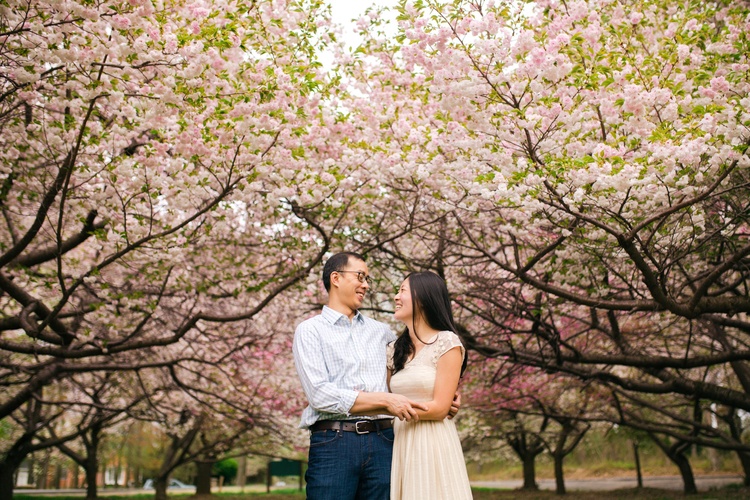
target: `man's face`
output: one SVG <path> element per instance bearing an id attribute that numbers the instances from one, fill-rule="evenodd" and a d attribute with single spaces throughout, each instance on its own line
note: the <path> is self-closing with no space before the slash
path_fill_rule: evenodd
<path id="1" fill-rule="evenodd" d="M 339 298 L 342 303 L 353 310 L 359 309 L 362 305 L 366 294 L 370 286 L 367 280 L 369 277 L 369 271 L 365 262 L 351 258 L 343 270 L 332 273 L 332 281 L 337 287 Z"/>

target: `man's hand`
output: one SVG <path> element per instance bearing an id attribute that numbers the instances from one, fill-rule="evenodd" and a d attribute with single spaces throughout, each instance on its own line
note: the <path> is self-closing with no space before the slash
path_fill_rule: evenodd
<path id="1" fill-rule="evenodd" d="M 423 403 L 414 402 L 402 395 L 390 393 L 387 401 L 386 408 L 388 413 L 401 420 L 410 421 L 418 421 L 419 419 L 416 409 L 427 411 L 428 407 Z"/>
<path id="2" fill-rule="evenodd" d="M 460 393 L 457 392 L 455 395 L 451 404 L 451 409 L 450 407 L 448 418 L 451 419 L 458 413 L 461 403 L 461 397 Z"/>

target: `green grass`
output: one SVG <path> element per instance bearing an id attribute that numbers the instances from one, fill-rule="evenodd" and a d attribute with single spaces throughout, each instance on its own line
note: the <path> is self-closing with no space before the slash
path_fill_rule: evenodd
<path id="1" fill-rule="evenodd" d="M 74 496 L 70 495 L 30 495 L 14 493 L 13 500 L 80 500 L 86 496 L 84 495 L 78 495 Z M 140 500 L 153 499 L 155 494 L 151 493 L 130 495 L 109 495 L 100 493 L 97 498 L 100 500 Z M 186 499 L 193 494 L 181 494 L 176 495 L 169 495 L 169 498 L 181 499 Z"/>
<path id="2" fill-rule="evenodd" d="M 269 494 L 262 492 L 231 493 L 227 492 L 220 493 L 216 492 L 212 493 L 211 498 L 215 498 L 218 500 L 285 500 L 289 499 L 298 500 L 304 497 L 304 491 L 296 489 L 278 489 Z M 21 493 L 15 493 L 12 500 L 82 500 L 83 495 L 72 496 L 70 495 L 28 495 Z M 154 493 L 142 493 L 130 495 L 114 495 L 100 492 L 98 496 L 98 500 L 150 500 L 154 498 Z M 192 493 L 176 493 L 168 492 L 168 498 L 178 500 L 189 500 L 197 497 Z"/>
<path id="3" fill-rule="evenodd" d="M 675 500 L 680 499 L 703 500 L 742 500 L 750 498 L 750 489 L 725 489 L 708 492 L 703 492 L 689 496 L 677 491 L 670 491 L 648 488 L 641 489 L 626 489 L 602 492 L 569 492 L 563 496 L 558 495 L 553 491 L 522 492 L 517 490 L 495 490 L 473 489 L 473 500 L 550 500 L 554 499 L 577 500 L 600 500 L 605 497 L 609 500 L 624 500 L 628 499 L 647 500 Z"/>
<path id="4" fill-rule="evenodd" d="M 688 498 L 692 500 L 738 500 L 750 498 L 750 488 L 742 488 L 735 486 L 688 496 L 676 491 L 669 491 L 647 488 L 639 489 L 627 489 L 603 492 L 570 492 L 563 497 L 557 495 L 552 491 L 525 492 L 517 490 L 501 490 L 478 488 L 473 489 L 474 500 L 550 500 L 563 498 L 567 500 L 601 500 L 604 494 L 610 500 L 623 500 L 627 499 L 648 500 L 675 500 Z M 263 493 L 215 493 L 210 497 L 219 500 L 298 500 L 304 497 L 304 493 L 296 489 L 277 490 L 269 494 Z M 36 496 L 16 494 L 14 500 L 81 500 L 82 496 Z M 152 499 L 154 494 L 140 494 L 127 496 L 105 495 L 98 497 L 102 500 L 135 500 Z M 170 494 L 168 498 L 177 500 L 195 498 L 193 494 Z"/>
<path id="5" fill-rule="evenodd" d="M 584 467 L 579 467 L 571 461 L 565 463 L 564 470 L 564 476 L 566 480 L 608 477 L 635 477 L 636 471 L 634 463 L 625 461 L 609 460 L 591 462 Z M 522 466 L 516 462 L 507 461 L 486 462 L 480 469 L 476 464 L 470 463 L 467 466 L 471 480 L 478 481 L 523 479 L 523 471 Z M 741 467 L 732 463 L 724 464 L 727 466 L 717 469 L 711 468 L 707 462 L 696 460 L 694 465 L 692 460 L 693 471 L 696 476 L 719 474 L 731 474 L 744 475 Z M 679 475 L 679 470 L 673 464 L 654 461 L 642 467 L 642 473 L 644 477 L 657 476 Z M 537 479 L 545 478 L 550 479 L 554 478 L 554 471 L 553 464 L 548 460 L 538 460 L 536 464 L 536 475 Z"/>

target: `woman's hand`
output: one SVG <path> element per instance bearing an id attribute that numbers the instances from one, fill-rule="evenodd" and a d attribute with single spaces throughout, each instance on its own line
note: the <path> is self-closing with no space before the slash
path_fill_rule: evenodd
<path id="1" fill-rule="evenodd" d="M 460 393 L 456 392 L 452 401 L 451 406 L 449 412 L 448 418 L 451 419 L 457 414 L 460 408 L 461 402 L 461 397 Z"/>

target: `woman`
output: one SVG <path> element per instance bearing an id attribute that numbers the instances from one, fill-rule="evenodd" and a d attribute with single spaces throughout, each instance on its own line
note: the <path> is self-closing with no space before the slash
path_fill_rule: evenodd
<path id="1" fill-rule="evenodd" d="M 410 422 L 395 420 L 394 426 L 395 436 L 391 474 L 391 500 L 454 500 L 471 499 L 472 495 L 458 434 L 453 420 L 446 418 L 466 363 L 465 351 L 455 331 L 448 292 L 445 282 L 436 274 L 428 272 L 410 274 L 403 282 L 395 298 L 395 318 L 406 325 L 406 329 L 395 342 L 388 346 L 388 381 L 391 392 L 403 395 L 414 401 L 425 402 L 428 410 L 417 410 L 420 420 Z"/>

